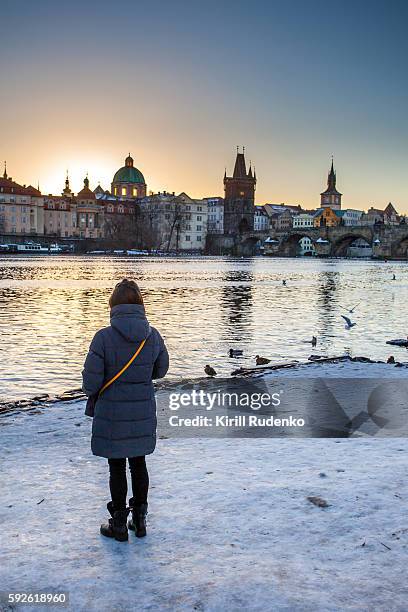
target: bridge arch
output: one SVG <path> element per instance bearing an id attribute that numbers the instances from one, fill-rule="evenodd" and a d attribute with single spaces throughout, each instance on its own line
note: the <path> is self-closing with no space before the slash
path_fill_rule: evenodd
<path id="1" fill-rule="evenodd" d="M 306 228 L 305 230 L 300 229 L 296 231 L 293 231 L 282 239 L 281 248 L 283 252 L 286 256 L 294 257 L 298 255 L 299 248 L 299 244 L 302 238 L 309 238 L 314 246 L 317 237 L 315 232 L 311 231 Z"/>
<path id="2" fill-rule="evenodd" d="M 350 227 L 350 231 L 345 231 L 338 239 L 333 241 L 332 246 L 332 255 L 336 257 L 341 257 L 345 256 L 349 247 L 356 241 L 360 239 L 367 243 L 372 247 L 373 243 L 373 236 L 371 231 L 357 230 L 352 230 Z"/>
<path id="3" fill-rule="evenodd" d="M 407 258 L 408 254 L 408 227 L 405 233 L 401 235 L 392 245 L 391 252 L 391 256 L 399 258 L 400 257 Z"/>

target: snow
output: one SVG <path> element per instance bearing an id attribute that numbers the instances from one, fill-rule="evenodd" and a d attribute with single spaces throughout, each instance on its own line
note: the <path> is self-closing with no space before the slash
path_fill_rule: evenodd
<path id="1" fill-rule="evenodd" d="M 300 363 L 296 368 L 277 370 L 267 373 L 265 377 L 287 377 L 330 378 L 369 378 L 382 379 L 391 378 L 401 380 L 399 379 L 408 377 L 408 369 L 404 362 L 404 367 L 398 367 L 393 364 L 387 364 L 382 362 L 376 363 L 352 362 L 346 361 L 335 363 L 321 363 L 317 362 Z M 265 376 L 265 371 L 260 373 Z"/>
<path id="2" fill-rule="evenodd" d="M 108 484 L 106 460 L 91 456 L 89 440 L 91 420 L 83 416 L 84 402 L 77 401 L 1 416 L 2 461 L 0 572 L 1 610 L 7 610 L 5 591 L 68 591 L 70 600 L 66 609 L 78 611 L 167 610 L 272 610 L 276 611 L 341 610 L 407 610 L 408 526 L 406 520 L 408 492 L 405 438 L 304 439 L 159 439 L 156 452 L 148 458 L 151 481 L 147 538 L 137 539 L 130 533 L 128 543 L 120 543 L 101 537 L 98 525 L 107 518 Z M 321 510 L 308 501 L 306 496 L 319 496 L 328 501 L 329 507 Z M 166 401 L 166 391 L 159 392 L 159 404 Z M 388 367 L 387 374 L 403 370 Z"/>

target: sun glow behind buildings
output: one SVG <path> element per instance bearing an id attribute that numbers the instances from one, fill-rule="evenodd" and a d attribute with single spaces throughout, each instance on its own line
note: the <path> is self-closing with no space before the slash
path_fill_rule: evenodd
<path id="1" fill-rule="evenodd" d="M 104 189 L 110 189 L 111 182 L 115 171 L 121 165 L 121 160 L 117 160 L 116 165 L 110 163 L 110 161 L 101 157 L 97 158 L 89 159 L 82 157 L 76 158 L 71 156 L 65 160 L 56 160 L 51 163 L 43 183 L 40 180 L 40 188 L 43 194 L 50 194 L 59 195 L 65 186 L 65 180 L 68 173 L 71 190 L 76 193 L 82 189 L 84 178 L 88 176 L 91 189 L 95 189 L 99 183 Z"/>
<path id="2" fill-rule="evenodd" d="M 353 208 L 384 207 L 390 200 L 406 213 L 408 204 L 405 177 L 407 142 L 405 62 L 407 42 L 404 29 L 406 6 L 391 12 L 383 2 L 345 6 L 340 15 L 335 5 L 321 8 L 296 0 L 287 4 L 274 0 L 253 5 L 227 1 L 214 6 L 180 3 L 152 3 L 140 10 L 137 4 L 124 0 L 121 12 L 127 16 L 118 25 L 117 5 L 100 0 L 97 11 L 77 0 L 63 5 L 45 0 L 39 3 L 26 3 L 22 12 L 14 2 L 2 6 L 3 40 L 0 69 L 5 85 L 2 97 L 0 160 L 8 159 L 8 171 L 18 183 L 39 185 L 43 193 L 60 194 L 68 168 L 72 191 L 80 190 L 87 171 L 92 189 L 100 182 L 106 190 L 129 150 L 145 177 L 148 190 L 185 191 L 195 197 L 223 194 L 222 177 L 225 165 L 230 172 L 236 144 L 247 145 L 247 157 L 253 159 L 258 173 L 257 203 L 273 202 L 302 203 L 305 208 L 317 207 L 331 156 L 334 152 L 345 205 Z M 246 30 L 248 36 L 236 36 Z"/>

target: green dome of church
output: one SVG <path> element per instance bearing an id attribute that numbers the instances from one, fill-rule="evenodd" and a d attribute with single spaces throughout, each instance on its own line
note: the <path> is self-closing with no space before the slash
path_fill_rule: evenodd
<path id="1" fill-rule="evenodd" d="M 128 183 L 145 184 L 145 180 L 143 175 L 137 168 L 133 166 L 133 158 L 129 155 L 125 161 L 125 166 L 121 167 L 115 174 L 113 178 L 113 183 Z"/>

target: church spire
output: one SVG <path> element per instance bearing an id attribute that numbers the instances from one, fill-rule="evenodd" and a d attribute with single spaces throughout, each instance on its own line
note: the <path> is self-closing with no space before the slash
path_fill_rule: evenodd
<path id="1" fill-rule="evenodd" d="M 4 161 L 4 169 L 3 178 L 6 179 L 8 178 L 7 173 L 7 163 L 8 162 Z"/>
<path id="2" fill-rule="evenodd" d="M 336 172 L 334 168 L 334 161 L 332 155 L 331 165 L 327 180 L 327 189 L 321 193 L 321 208 L 329 207 L 335 210 L 341 210 L 341 199 L 342 195 L 336 188 Z"/>
<path id="3" fill-rule="evenodd" d="M 239 149 L 237 146 L 237 153 L 236 158 L 233 175 L 233 178 L 244 178 L 247 176 L 245 159 L 244 148 L 242 153 L 239 153 Z"/>
<path id="4" fill-rule="evenodd" d="M 69 178 L 68 169 L 66 172 L 65 187 L 62 193 L 63 196 L 70 196 L 72 195 L 71 192 Z"/>
<path id="5" fill-rule="evenodd" d="M 329 189 L 334 190 L 336 186 L 336 174 L 334 168 L 334 164 L 333 155 L 332 157 L 331 163 L 331 167 L 330 171 L 328 175 L 328 179 L 327 184 Z"/>

